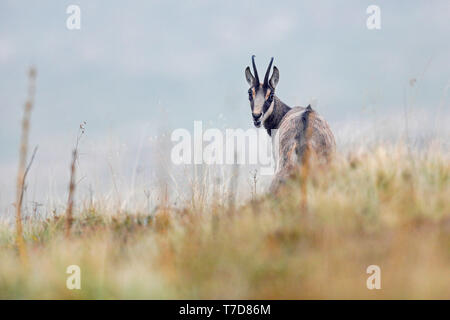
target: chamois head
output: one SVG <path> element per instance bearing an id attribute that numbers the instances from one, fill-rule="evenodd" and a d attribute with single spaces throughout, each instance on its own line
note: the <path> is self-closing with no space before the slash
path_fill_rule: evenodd
<path id="1" fill-rule="evenodd" d="M 254 56 L 253 54 L 252 61 L 254 74 L 253 76 L 248 65 L 245 71 L 245 76 L 250 88 L 248 91 L 252 114 L 255 127 L 259 128 L 264 119 L 264 115 L 271 107 L 273 103 L 275 88 L 279 80 L 279 71 L 276 66 L 274 66 L 272 75 L 269 81 L 269 75 L 272 67 L 273 57 L 271 59 L 264 78 L 264 82 L 260 83 L 255 63 Z"/>

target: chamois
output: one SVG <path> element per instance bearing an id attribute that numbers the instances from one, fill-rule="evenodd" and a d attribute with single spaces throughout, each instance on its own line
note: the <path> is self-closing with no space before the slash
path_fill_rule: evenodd
<path id="1" fill-rule="evenodd" d="M 245 71 L 245 76 L 250 87 L 248 91 L 254 125 L 259 128 L 262 124 L 271 138 L 276 165 L 276 172 L 269 190 L 273 193 L 277 192 L 279 188 L 293 173 L 297 167 L 312 159 L 324 164 L 329 162 L 335 152 L 335 139 L 326 121 L 309 105 L 305 107 L 290 107 L 281 101 L 274 93 L 279 80 L 279 69 L 274 65 L 272 75 L 269 79 L 273 61 L 272 56 L 264 78 L 264 82 L 260 83 L 254 57 L 252 55 L 253 76 L 248 65 Z"/>

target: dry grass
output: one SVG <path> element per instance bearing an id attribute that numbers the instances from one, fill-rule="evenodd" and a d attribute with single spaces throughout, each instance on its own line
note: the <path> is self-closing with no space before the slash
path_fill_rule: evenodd
<path id="1" fill-rule="evenodd" d="M 221 298 L 301 299 L 306 298 L 427 298 L 450 299 L 450 293 L 450 187 L 450 168 L 448 155 L 436 150 L 413 155 L 401 147 L 384 147 L 368 152 L 338 157 L 331 168 L 325 172 L 310 171 L 308 177 L 308 216 L 300 214 L 303 187 L 299 179 L 291 181 L 278 197 L 258 197 L 245 205 L 236 207 L 231 216 L 227 207 L 217 204 L 205 207 L 201 213 L 189 204 L 181 210 L 163 206 L 154 216 L 144 213 L 108 212 L 95 203 L 74 216 L 70 239 L 65 238 L 65 213 L 45 221 L 30 221 L 23 225 L 31 269 L 22 268 L 14 241 L 14 230 L 7 226 L 0 227 L 0 298 L 107 298 L 198 298 L 202 299 Z M 373 264 L 381 266 L 382 290 L 367 290 L 366 285 L 366 267 Z M 65 269 L 72 264 L 81 266 L 82 290 L 67 290 Z"/>

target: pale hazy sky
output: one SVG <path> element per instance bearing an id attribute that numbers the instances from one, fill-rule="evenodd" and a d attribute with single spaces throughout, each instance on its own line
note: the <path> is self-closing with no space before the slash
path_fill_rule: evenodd
<path id="1" fill-rule="evenodd" d="M 145 136 L 155 134 L 160 127 L 183 127 L 191 129 L 194 120 L 221 122 L 228 126 L 248 128 L 252 126 L 243 69 L 251 62 L 250 57 L 254 53 L 262 75 L 272 55 L 281 73 L 276 94 L 289 105 L 305 105 L 314 97 L 318 100 L 317 110 L 335 127 L 337 122 L 350 118 L 364 118 L 378 113 L 402 111 L 405 90 L 411 78 L 418 78 L 413 98 L 415 106 L 434 112 L 438 109 L 450 80 L 450 1 L 255 1 L 94 1 L 32 1 L 0 0 L 0 112 L 2 123 L 0 134 L 0 167 L 9 172 L 17 158 L 20 121 L 26 90 L 26 69 L 32 63 L 38 70 L 36 104 L 32 114 L 31 145 L 39 144 L 41 161 L 68 161 L 79 123 L 87 120 L 87 139 L 118 139 L 129 144 L 138 144 L 141 129 L 145 127 Z M 71 3 L 81 7 L 81 30 L 69 31 L 66 27 L 66 9 Z M 371 3 L 381 7 L 381 30 L 368 30 L 366 26 L 366 9 Z M 64 156 L 56 155 L 55 151 L 64 151 Z"/>

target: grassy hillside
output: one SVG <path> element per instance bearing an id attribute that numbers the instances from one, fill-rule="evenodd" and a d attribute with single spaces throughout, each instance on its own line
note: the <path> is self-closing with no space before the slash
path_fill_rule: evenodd
<path id="1" fill-rule="evenodd" d="M 234 209 L 221 205 L 224 201 L 201 206 L 176 209 L 163 205 L 151 216 L 134 212 L 126 213 L 108 212 L 94 202 L 92 207 L 78 208 L 70 237 L 65 236 L 64 212 L 56 212 L 54 217 L 45 221 L 29 220 L 23 225 L 29 261 L 27 267 L 21 263 L 15 244 L 15 229 L 5 225 L 0 227 L 0 298 L 107 298 L 194 298 L 206 299 L 239 298 L 271 299 L 334 298 L 450 298 L 450 163 L 447 154 L 432 149 L 420 154 L 409 153 L 401 147 L 389 148 L 385 147 L 364 153 L 340 155 L 329 170 L 312 172 L 307 179 L 306 201 L 302 201 L 301 178 L 293 179 L 277 197 L 262 196 Z M 66 267 L 76 264 L 81 268 L 81 290 L 67 290 L 66 285 Z M 366 286 L 366 267 L 377 264 L 381 269 L 381 290 L 368 290 Z"/>

